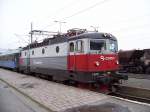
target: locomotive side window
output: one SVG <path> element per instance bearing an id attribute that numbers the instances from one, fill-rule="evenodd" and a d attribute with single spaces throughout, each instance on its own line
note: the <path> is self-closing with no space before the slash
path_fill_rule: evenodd
<path id="1" fill-rule="evenodd" d="M 59 46 L 56 46 L 56 53 L 59 53 Z"/>
<path id="2" fill-rule="evenodd" d="M 45 53 L 45 49 L 43 47 L 42 52 L 43 55 Z"/>
<path id="3" fill-rule="evenodd" d="M 34 55 L 34 49 L 32 52 L 32 55 Z"/>
<path id="4" fill-rule="evenodd" d="M 83 42 L 84 41 L 81 40 L 77 41 L 76 46 L 76 50 L 79 52 L 83 52 Z"/>
<path id="5" fill-rule="evenodd" d="M 74 43 L 72 41 L 69 45 L 69 48 L 70 52 L 74 52 Z"/>

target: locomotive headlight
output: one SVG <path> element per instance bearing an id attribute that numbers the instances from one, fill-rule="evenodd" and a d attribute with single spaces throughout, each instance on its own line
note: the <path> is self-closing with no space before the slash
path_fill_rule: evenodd
<path id="1" fill-rule="evenodd" d="M 97 60 L 95 63 L 96 66 L 100 66 L 100 64 Z"/>
<path id="2" fill-rule="evenodd" d="M 111 73 L 112 72 L 108 72 L 106 73 L 110 75 Z"/>
<path id="3" fill-rule="evenodd" d="M 118 59 L 116 62 L 117 66 L 119 63 Z"/>

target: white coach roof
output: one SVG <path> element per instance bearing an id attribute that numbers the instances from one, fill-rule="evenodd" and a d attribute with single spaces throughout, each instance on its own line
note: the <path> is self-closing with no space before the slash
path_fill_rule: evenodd
<path id="1" fill-rule="evenodd" d="M 10 49 L 6 51 L 1 53 L 0 56 L 8 55 L 12 54 L 19 53 L 21 49 L 20 48 L 18 49 Z"/>

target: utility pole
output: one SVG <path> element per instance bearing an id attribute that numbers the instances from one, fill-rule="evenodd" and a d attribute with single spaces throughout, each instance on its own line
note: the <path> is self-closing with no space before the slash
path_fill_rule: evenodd
<path id="1" fill-rule="evenodd" d="M 59 30 L 60 34 L 61 32 L 62 23 L 67 23 L 63 21 L 55 21 L 53 22 L 59 23 Z"/>
<path id="2" fill-rule="evenodd" d="M 27 61 L 27 71 L 26 71 L 28 75 L 30 72 L 30 54 L 31 56 L 30 52 L 30 48 L 31 50 L 30 45 L 32 44 L 33 40 L 33 26 L 31 21 L 31 31 L 28 33 L 30 34 L 29 39 L 30 37 L 29 42 L 28 48 Z"/>
<path id="3" fill-rule="evenodd" d="M 33 31 L 33 25 L 31 21 L 31 32 L 30 30 L 31 38 L 29 39 L 32 41 L 30 41 L 32 45 L 33 39 L 33 34 L 32 29 Z"/>

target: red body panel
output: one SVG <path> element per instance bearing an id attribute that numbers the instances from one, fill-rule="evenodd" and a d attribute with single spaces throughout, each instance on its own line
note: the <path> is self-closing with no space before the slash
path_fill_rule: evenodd
<path id="1" fill-rule="evenodd" d="M 118 66 L 119 67 L 117 63 L 118 59 L 118 56 L 115 54 L 106 54 L 108 55 L 104 54 L 106 55 L 96 54 L 81 54 L 79 55 L 69 55 L 68 58 L 68 70 L 75 71 L 90 72 L 94 72 L 109 71 L 113 71 L 118 70 Z M 100 65 L 95 64 L 97 63 Z"/>
<path id="2" fill-rule="evenodd" d="M 68 70 L 75 71 L 87 71 L 88 69 L 88 60 L 87 62 L 88 58 L 88 55 L 69 55 L 68 58 Z"/>

